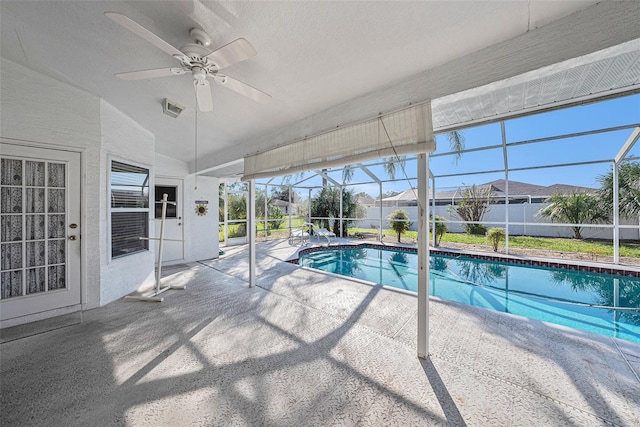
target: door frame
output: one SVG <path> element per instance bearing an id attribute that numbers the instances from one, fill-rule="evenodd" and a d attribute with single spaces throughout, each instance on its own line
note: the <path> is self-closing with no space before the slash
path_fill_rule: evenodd
<path id="1" fill-rule="evenodd" d="M 184 241 L 185 237 L 185 201 L 185 183 L 183 178 L 172 176 L 156 175 L 153 181 L 154 197 L 154 204 L 155 202 L 155 186 L 165 186 L 169 187 L 173 186 L 177 186 L 177 203 L 178 209 L 176 213 L 177 215 L 177 221 L 181 221 L 180 231 L 181 230 L 180 237 L 183 241 L 179 243 L 182 247 L 182 258 L 167 261 L 163 261 L 163 264 L 169 265 L 183 262 L 186 258 L 186 246 Z M 156 222 L 160 219 L 155 217 L 155 207 L 154 209 L 154 238 L 155 236 L 155 230 Z M 155 248 L 157 252 L 158 243 L 155 243 Z M 173 242 L 170 244 L 178 244 L 178 242 Z"/>
<path id="2" fill-rule="evenodd" d="M 13 326 L 32 322 L 83 310 L 88 304 L 87 263 L 87 239 L 81 237 L 86 236 L 88 222 L 86 204 L 86 148 L 73 145 L 64 145 L 53 143 L 46 143 L 2 137 L 0 137 L 0 144 L 14 146 L 19 150 L 24 149 L 25 153 L 16 155 L 22 157 L 28 157 L 27 151 L 31 148 L 77 154 L 79 163 L 77 172 L 78 186 L 78 210 L 79 236 L 78 285 L 79 297 L 76 303 L 67 306 L 56 308 L 3 320 L 0 320 L 0 329 Z"/>

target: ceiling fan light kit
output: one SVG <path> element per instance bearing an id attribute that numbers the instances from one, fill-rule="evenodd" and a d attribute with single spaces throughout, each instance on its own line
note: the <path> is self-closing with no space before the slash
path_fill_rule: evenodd
<path id="1" fill-rule="evenodd" d="M 172 56 L 180 62 L 181 68 L 176 67 L 144 70 L 120 73 L 114 75 L 123 80 L 137 80 L 186 74 L 191 71 L 194 82 L 194 88 L 199 111 L 213 111 L 213 103 L 210 86 L 206 78 L 211 78 L 217 83 L 262 104 L 269 103 L 271 96 L 240 81 L 220 73 L 220 70 L 256 55 L 256 50 L 246 39 L 242 38 L 237 39 L 218 49 L 213 51 L 208 48 L 211 44 L 211 38 L 204 30 L 197 28 L 192 28 L 189 33 L 193 41 L 177 49 L 147 29 L 124 15 L 113 12 L 104 12 L 105 16 Z"/>

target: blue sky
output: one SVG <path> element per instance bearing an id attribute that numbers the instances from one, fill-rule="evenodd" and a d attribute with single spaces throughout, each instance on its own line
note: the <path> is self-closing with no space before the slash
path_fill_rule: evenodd
<path id="1" fill-rule="evenodd" d="M 552 136 L 640 123 L 640 94 L 621 98 L 533 115 L 505 121 L 506 138 L 508 143 Z M 626 129 L 607 133 L 508 147 L 509 168 L 517 168 L 611 159 L 615 156 L 633 130 Z M 606 173 L 611 169 L 611 163 L 549 168 L 510 172 L 509 179 L 538 185 L 567 184 L 589 187 L 599 187 L 597 177 Z M 451 156 L 436 156 L 431 159 L 430 167 L 435 175 L 459 174 L 503 169 L 504 164 L 502 148 L 485 151 L 465 153 L 458 162 Z M 500 122 L 462 130 L 468 149 L 502 144 Z M 504 172 L 494 173 L 471 174 L 458 177 L 436 178 L 437 189 L 448 189 L 505 178 Z M 417 186 L 417 181 L 413 180 L 384 184 L 383 191 L 402 191 L 412 186 Z M 377 183 L 353 186 L 356 192 L 363 191 L 376 197 L 379 190 Z M 449 145 L 445 136 L 437 135 L 437 154 L 449 151 Z M 410 179 L 416 176 L 416 160 L 406 162 L 406 174 Z M 356 170 L 352 182 L 372 180 L 363 172 Z M 628 155 L 640 158 L 640 143 L 636 145 Z M 379 165 L 371 168 L 374 173 L 386 176 Z M 320 185 L 320 177 L 301 185 Z M 329 175 L 340 181 L 340 172 L 333 172 Z M 304 200 L 307 196 L 307 190 L 298 191 Z M 404 178 L 405 174 L 399 170 L 395 178 Z M 274 183 L 281 180 L 276 178 Z"/>

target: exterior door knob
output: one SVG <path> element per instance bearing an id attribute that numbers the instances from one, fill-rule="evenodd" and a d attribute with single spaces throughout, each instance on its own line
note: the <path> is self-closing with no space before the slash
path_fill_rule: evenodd
<path id="1" fill-rule="evenodd" d="M 75 235 L 70 235 L 69 237 L 69 241 L 70 240 L 74 241 L 77 240 L 77 236 Z"/>

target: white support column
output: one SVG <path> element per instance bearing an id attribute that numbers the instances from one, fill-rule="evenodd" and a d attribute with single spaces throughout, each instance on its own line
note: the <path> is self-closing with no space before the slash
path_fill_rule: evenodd
<path id="1" fill-rule="evenodd" d="M 435 207 L 436 190 L 435 189 L 435 176 L 429 172 L 429 175 L 432 179 L 432 195 L 431 200 L 432 204 L 431 206 L 432 208 L 430 212 L 430 216 L 432 217 L 432 240 L 434 247 L 436 246 L 437 238 L 436 232 Z"/>
<path id="2" fill-rule="evenodd" d="M 339 210 L 340 216 L 339 230 L 340 236 L 338 237 L 343 237 L 343 186 L 340 186 L 340 193 Z"/>
<path id="3" fill-rule="evenodd" d="M 383 238 L 383 233 L 382 229 L 383 221 L 383 216 L 382 191 L 382 182 L 379 182 L 379 201 L 380 199 L 379 214 L 380 218 L 379 219 L 379 241 L 382 242 Z"/>
<path id="4" fill-rule="evenodd" d="M 614 258 L 613 260 L 614 264 L 619 264 L 619 245 L 620 241 L 619 222 L 619 166 L 617 162 L 614 161 L 613 166 L 613 175 L 612 173 L 613 181 L 613 240 Z"/>
<path id="5" fill-rule="evenodd" d="M 292 235 L 292 187 L 290 186 L 287 188 L 289 189 L 288 194 L 288 201 L 289 203 L 288 208 L 288 212 L 289 232 L 289 237 L 293 236 Z"/>
<path id="6" fill-rule="evenodd" d="M 417 329 L 418 333 L 417 340 L 417 349 L 418 357 L 425 359 L 429 356 L 429 282 L 430 278 L 429 269 L 428 217 L 429 219 L 428 186 L 427 172 L 429 155 L 420 153 L 417 157 L 418 167 L 418 287 L 418 311 L 417 315 L 418 321 Z"/>
<path id="7" fill-rule="evenodd" d="M 311 223 L 311 193 L 312 191 L 310 187 L 308 190 L 308 223 Z M 309 230 L 309 235 L 311 232 L 311 230 Z"/>
<path id="8" fill-rule="evenodd" d="M 266 183 L 264 186 L 264 216 L 265 214 L 264 221 L 264 229 L 263 227 L 265 241 L 267 240 L 268 228 L 268 203 L 267 192 L 268 188 Z"/>
<path id="9" fill-rule="evenodd" d="M 619 183 L 619 172 L 618 167 L 640 138 L 640 127 L 636 127 L 614 158 L 613 171 L 613 197 L 614 237 L 613 241 L 614 251 L 614 263 L 619 265 Z"/>
<path id="10" fill-rule="evenodd" d="M 501 121 L 501 130 L 503 150 L 504 163 L 505 179 L 505 253 L 509 255 L 509 172 L 508 161 L 506 134 L 505 124 L 504 121 Z"/>
<path id="11" fill-rule="evenodd" d="M 224 240 L 225 247 L 227 245 L 228 237 L 228 192 L 227 190 L 228 186 L 226 182 L 222 185 L 224 185 L 223 198 L 224 196 L 224 224 L 223 228 Z"/>
<path id="12" fill-rule="evenodd" d="M 254 287 L 256 282 L 256 255 L 255 251 L 256 237 L 256 205 L 255 201 L 256 197 L 256 187 L 255 180 L 249 180 L 249 195 L 247 203 L 247 225 L 249 236 L 249 287 Z"/>

